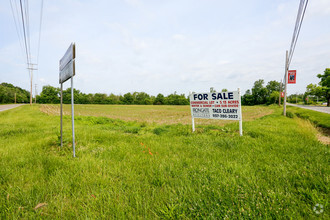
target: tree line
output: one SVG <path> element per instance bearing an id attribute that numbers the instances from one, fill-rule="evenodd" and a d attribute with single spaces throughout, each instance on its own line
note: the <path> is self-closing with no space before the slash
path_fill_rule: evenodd
<path id="1" fill-rule="evenodd" d="M 316 104 L 322 102 L 327 102 L 328 107 L 330 104 L 330 68 L 326 68 L 323 74 L 317 74 L 317 76 L 321 81 L 317 84 L 312 84 L 307 85 L 305 93 L 296 94 L 292 94 L 287 97 L 287 101 L 291 103 Z M 276 81 L 271 81 L 264 87 L 264 80 L 259 78 L 254 84 L 253 88 L 246 91 L 246 92 L 242 97 L 242 105 L 250 105 L 271 104 L 278 103 L 280 87 L 280 83 Z M 281 91 L 284 91 L 284 85 L 282 85 Z"/>
<path id="2" fill-rule="evenodd" d="M 81 91 L 74 89 L 74 102 L 77 104 L 115 104 L 138 105 L 189 105 L 189 99 L 184 94 L 180 94 L 180 95 L 175 92 L 167 96 L 159 93 L 156 97 L 148 94 L 144 92 L 139 92 L 127 93 L 123 95 L 118 95 L 112 94 L 108 95 L 103 93 L 87 94 L 81 92 Z M 60 89 L 48 85 L 43 87 L 42 91 L 39 96 L 37 96 L 38 103 L 51 103 L 56 104 L 60 103 Z M 69 89 L 63 90 L 63 103 L 67 104 L 71 103 L 71 88 L 67 88 Z"/>
<path id="3" fill-rule="evenodd" d="M 260 80 L 255 81 L 253 86 L 251 90 L 249 88 L 242 97 L 242 105 L 250 105 L 273 104 L 278 103 L 279 99 L 281 83 L 274 80 L 269 82 L 268 82 L 266 86 L 264 86 L 265 83 L 263 79 L 258 79 Z M 281 92 L 282 90 L 283 92 L 284 86 L 282 84 Z"/>
<path id="4" fill-rule="evenodd" d="M 318 74 L 317 76 L 320 80 L 321 81 L 317 84 L 311 84 L 307 85 L 305 94 L 301 94 L 300 93 L 300 97 L 305 104 L 315 104 L 318 102 L 326 102 L 328 107 L 330 106 L 330 68 L 326 68 L 323 74 Z M 298 102 L 298 98 L 299 96 L 291 95 L 290 98 L 291 99 Z"/>
<path id="5" fill-rule="evenodd" d="M 30 97 L 30 93 L 27 91 L 21 88 L 8 83 L 4 83 L 6 82 L 0 84 L 0 103 L 2 104 L 11 103 L 15 103 L 15 95 L 16 97 L 16 103 L 25 103 L 29 102 Z"/>
<path id="6" fill-rule="evenodd" d="M 87 94 L 81 92 L 81 91 L 74 89 L 74 99 L 76 104 L 115 104 L 138 105 L 189 105 L 189 97 L 187 97 L 183 94 L 178 94 L 175 92 L 167 96 L 159 93 L 156 97 L 143 92 L 139 92 L 127 93 L 123 95 L 118 95 L 112 94 L 108 95 L 103 93 Z M 266 86 L 263 79 L 255 80 L 253 87 L 247 90 L 242 97 L 242 105 L 252 105 L 273 104 L 278 103 L 280 91 L 284 91 L 284 84 L 281 88 L 280 82 L 274 80 L 267 83 Z M 328 107 L 330 100 L 330 68 L 326 68 L 323 74 L 318 74 L 317 76 L 320 80 L 319 84 L 311 84 L 307 85 L 305 93 L 299 94 L 293 94 L 288 96 L 288 102 L 294 103 L 297 102 L 302 102 L 305 104 L 313 104 L 317 102 L 327 102 Z M 16 93 L 16 103 L 29 103 L 30 93 L 25 90 L 8 83 L 0 83 L 0 103 L 14 103 L 15 95 Z M 56 104 L 60 103 L 60 89 L 49 85 L 43 87 L 42 92 L 37 97 L 37 103 L 48 104 Z M 71 87 L 63 91 L 63 103 L 67 104 L 71 103 Z M 212 86 L 211 92 L 216 92 Z M 226 92 L 228 89 L 222 89 L 222 92 Z"/>

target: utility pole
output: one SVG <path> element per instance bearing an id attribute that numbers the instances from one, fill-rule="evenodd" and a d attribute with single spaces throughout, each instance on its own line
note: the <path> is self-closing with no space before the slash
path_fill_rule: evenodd
<path id="1" fill-rule="evenodd" d="M 279 108 L 281 104 L 281 100 L 282 86 L 282 79 L 280 83 L 279 94 L 279 100 L 278 104 L 279 102 Z"/>
<path id="2" fill-rule="evenodd" d="M 287 81 L 288 75 L 287 77 L 288 71 L 288 51 L 286 51 L 285 69 L 285 87 L 284 96 L 283 111 L 283 115 L 286 116 L 286 107 L 287 91 L 287 83 L 288 79 Z"/>
<path id="3" fill-rule="evenodd" d="M 37 97 L 37 84 L 35 84 L 35 103 L 36 105 Z"/>
<path id="4" fill-rule="evenodd" d="M 296 103 L 297 105 L 297 100 L 298 92 L 296 94 Z"/>
<path id="5" fill-rule="evenodd" d="M 30 87 L 30 107 L 32 104 L 32 88 L 33 74 L 33 70 L 38 70 L 35 68 L 33 68 L 33 65 L 38 65 L 36 64 L 28 63 L 29 68 L 28 66 L 27 70 L 28 68 L 31 72 L 30 77 L 31 78 L 30 81 L 31 85 L 30 83 L 31 86 Z M 31 64 L 31 68 L 30 66 Z"/>
<path id="6" fill-rule="evenodd" d="M 15 105 L 16 103 L 16 92 L 15 94 Z"/>

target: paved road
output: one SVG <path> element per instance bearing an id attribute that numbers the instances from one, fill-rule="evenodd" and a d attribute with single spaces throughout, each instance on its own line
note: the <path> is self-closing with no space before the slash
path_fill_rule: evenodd
<path id="1" fill-rule="evenodd" d="M 9 104 L 7 105 L 0 105 L 0 112 L 3 111 L 18 107 L 24 104 Z"/>
<path id="2" fill-rule="evenodd" d="M 322 106 L 313 106 L 299 105 L 288 103 L 286 104 L 288 105 L 302 108 L 316 111 L 325 113 L 330 114 L 330 107 Z"/>

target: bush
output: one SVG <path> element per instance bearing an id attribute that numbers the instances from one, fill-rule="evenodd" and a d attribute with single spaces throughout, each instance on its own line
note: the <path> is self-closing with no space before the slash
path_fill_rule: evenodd
<path id="1" fill-rule="evenodd" d="M 293 118 L 294 118 L 294 113 L 293 113 L 289 111 L 286 112 L 286 117 Z"/>

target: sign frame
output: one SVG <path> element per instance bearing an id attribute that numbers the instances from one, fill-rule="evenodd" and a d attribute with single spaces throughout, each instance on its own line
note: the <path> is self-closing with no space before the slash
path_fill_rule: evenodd
<path id="1" fill-rule="evenodd" d="M 73 78 L 75 75 L 75 57 L 76 59 L 75 43 L 71 43 L 71 44 L 62 58 L 60 59 L 59 64 L 59 83 L 61 84 L 60 109 L 60 119 L 61 141 L 61 147 L 63 147 L 63 83 L 67 81 L 67 80 L 71 78 L 71 99 L 72 131 L 72 141 L 73 153 L 73 157 L 76 157 L 75 150 L 75 139 L 74 118 L 74 95 Z"/>
<path id="2" fill-rule="evenodd" d="M 76 55 L 75 48 L 75 43 L 71 43 L 71 44 L 62 58 L 60 59 L 59 64 L 59 83 L 63 83 L 75 75 L 75 59 Z"/>
<path id="3" fill-rule="evenodd" d="M 242 122 L 241 94 L 239 87 L 237 91 L 216 93 L 218 92 L 204 93 L 190 93 L 189 95 L 191 112 L 192 122 L 192 131 L 195 132 L 195 118 L 213 119 L 232 120 L 239 120 L 239 132 L 241 137 L 243 135 Z M 227 103 L 232 99 L 233 103 Z"/>

